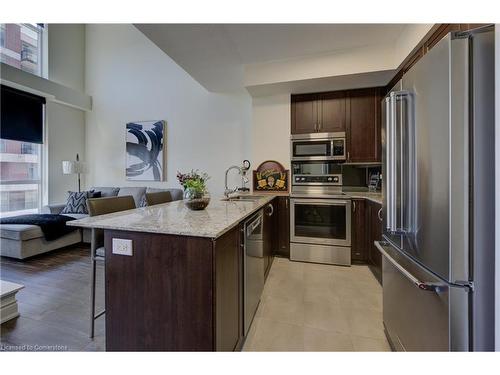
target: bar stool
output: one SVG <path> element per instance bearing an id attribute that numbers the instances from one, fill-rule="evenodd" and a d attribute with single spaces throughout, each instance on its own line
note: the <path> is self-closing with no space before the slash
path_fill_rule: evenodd
<path id="1" fill-rule="evenodd" d="M 105 310 L 102 311 L 96 314 L 95 309 L 96 272 L 96 261 L 105 261 L 104 235 L 104 231 L 101 229 L 93 228 L 91 232 L 91 293 L 90 302 L 91 306 L 90 315 L 90 338 L 94 337 L 95 320 L 104 314 Z M 132 209 L 136 208 L 134 200 L 132 196 L 122 196 L 118 197 L 91 198 L 87 200 L 87 207 L 90 216 L 95 216 Z"/>
<path id="2" fill-rule="evenodd" d="M 172 201 L 172 197 L 170 192 L 166 191 L 164 192 L 146 193 L 146 201 L 148 206 L 171 202 Z"/>

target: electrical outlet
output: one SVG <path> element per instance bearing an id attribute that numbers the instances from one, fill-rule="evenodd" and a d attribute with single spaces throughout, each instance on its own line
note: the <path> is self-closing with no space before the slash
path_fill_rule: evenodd
<path id="1" fill-rule="evenodd" d="M 132 246 L 132 240 L 128 239 L 124 239 L 114 238 L 112 240 L 112 252 L 113 254 L 122 255 L 132 256 L 133 255 Z"/>

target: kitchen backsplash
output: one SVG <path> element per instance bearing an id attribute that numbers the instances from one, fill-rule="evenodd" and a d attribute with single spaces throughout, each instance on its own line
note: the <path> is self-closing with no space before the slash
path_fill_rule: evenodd
<path id="1" fill-rule="evenodd" d="M 343 165 L 342 170 L 343 186 L 347 187 L 368 188 L 369 179 L 372 174 L 381 173 L 381 166 L 372 166 L 368 167 L 348 165 Z"/>

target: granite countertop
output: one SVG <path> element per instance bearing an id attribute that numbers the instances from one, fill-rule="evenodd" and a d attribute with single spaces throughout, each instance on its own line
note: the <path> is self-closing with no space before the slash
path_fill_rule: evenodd
<path id="1" fill-rule="evenodd" d="M 235 200 L 223 201 L 221 197 L 213 197 L 205 210 L 193 211 L 185 207 L 183 201 L 178 201 L 147 207 L 143 207 L 125 211 L 81 219 L 67 222 L 67 225 L 80 227 L 130 231 L 211 238 L 215 239 L 230 230 L 243 220 L 270 202 L 276 195 L 258 196 L 257 201 L 241 201 Z"/>
<path id="2" fill-rule="evenodd" d="M 380 204 L 382 204 L 383 196 L 381 192 L 358 191 L 344 191 L 342 192 L 346 194 L 346 196 L 353 198 L 363 198 L 374 202 Z"/>

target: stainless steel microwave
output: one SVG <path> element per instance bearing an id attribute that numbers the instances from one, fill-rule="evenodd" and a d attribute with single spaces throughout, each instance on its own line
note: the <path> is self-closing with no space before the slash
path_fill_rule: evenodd
<path id="1" fill-rule="evenodd" d="M 346 161 L 346 143 L 345 132 L 336 132 L 334 133 L 318 133 L 294 135 L 291 136 L 291 160 L 294 161 L 319 160 L 327 160 Z"/>

